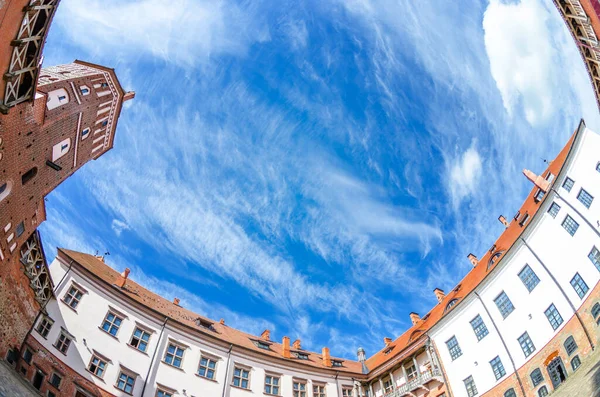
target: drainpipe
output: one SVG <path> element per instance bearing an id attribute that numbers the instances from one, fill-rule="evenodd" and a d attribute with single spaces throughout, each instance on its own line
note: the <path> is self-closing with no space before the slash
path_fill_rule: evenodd
<path id="1" fill-rule="evenodd" d="M 542 262 L 540 258 L 527 243 L 521 236 L 520 238 L 523 243 L 533 255 L 537 261 L 541 264 L 544 269 L 559 289 L 563 296 L 567 301 L 572 309 L 578 321 L 583 329 L 587 339 L 591 347 L 592 351 L 596 348 L 592 340 L 588 330 L 584 324 L 579 314 L 574 305 L 569 298 L 566 293 L 558 282 L 553 275 L 546 266 L 544 262 Z"/>
<path id="2" fill-rule="evenodd" d="M 233 344 L 230 344 L 230 349 L 229 347 L 228 354 L 226 368 L 225 376 L 224 380 L 223 385 L 222 397 L 225 397 L 225 394 L 228 383 L 227 384 L 229 366 L 230 362 L 231 353 L 233 346 Z"/>
<path id="3" fill-rule="evenodd" d="M 41 307 L 36 316 L 33 323 L 28 330 L 21 344 L 20 348 L 19 353 L 16 359 L 16 365 L 18 369 L 18 367 L 26 341 L 30 335 L 39 319 L 44 312 L 49 302 L 51 301 L 52 297 L 49 297 L 44 303 Z M 70 260 L 69 266 L 67 270 L 59 282 L 52 291 L 54 298 L 56 292 L 71 270 L 72 268 L 73 260 Z M 51 276 L 48 274 L 49 278 Z"/>
<path id="4" fill-rule="evenodd" d="M 475 297 L 476 296 L 484 308 L 488 317 L 489 317 L 497 333 L 500 338 L 505 350 L 507 353 L 511 362 L 513 369 L 518 381 L 523 396 L 527 395 L 524 388 L 522 381 L 518 373 L 515 363 L 511 354 L 506 344 L 504 339 L 497 326 L 487 307 L 484 303 L 479 294 L 474 290 Z"/>
<path id="5" fill-rule="evenodd" d="M 165 317 L 159 336 L 156 347 L 153 353 L 149 366 L 146 377 L 145 376 L 143 387 L 140 396 L 143 397 L 147 384 L 148 379 L 155 359 L 156 354 L 160 346 L 161 341 L 164 330 L 169 319 L 168 317 Z"/>
<path id="6" fill-rule="evenodd" d="M 337 371 L 335 377 L 336 388 L 337 394 L 338 397 L 341 397 L 339 386 L 338 379 L 339 371 Z"/>

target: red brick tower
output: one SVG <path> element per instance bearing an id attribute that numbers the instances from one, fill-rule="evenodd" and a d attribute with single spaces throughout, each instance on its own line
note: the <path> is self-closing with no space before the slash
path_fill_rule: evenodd
<path id="1" fill-rule="evenodd" d="M 117 121 L 124 101 L 134 97 L 134 93 L 124 91 L 112 69 L 80 61 L 71 64 L 41 69 L 42 49 L 58 0 L 13 0 L 9 2 L 0 2 L 0 69 L 4 75 L 0 82 L 0 320 L 0 357 L 4 358 L 11 347 L 18 348 L 40 310 L 52 295 L 52 283 L 49 276 L 37 228 L 45 219 L 44 197 L 89 160 L 97 158 L 112 148 Z"/>

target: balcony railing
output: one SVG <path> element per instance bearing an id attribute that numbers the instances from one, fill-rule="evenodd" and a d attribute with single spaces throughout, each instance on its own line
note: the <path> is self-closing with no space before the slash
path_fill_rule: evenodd
<path id="1" fill-rule="evenodd" d="M 385 394 L 385 397 L 402 397 L 408 394 L 427 383 L 436 378 L 441 377 L 441 372 L 439 368 L 434 369 L 423 372 L 418 376 L 412 379 L 406 383 L 396 388 L 396 389 Z"/>

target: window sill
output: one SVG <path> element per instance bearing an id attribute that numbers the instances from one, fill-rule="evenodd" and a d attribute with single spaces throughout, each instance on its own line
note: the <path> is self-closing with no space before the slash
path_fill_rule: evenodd
<path id="1" fill-rule="evenodd" d="M 115 340 L 119 341 L 118 337 L 114 335 L 113 335 L 106 331 L 100 326 L 98 326 L 99 331 L 100 330 L 105 334 L 115 339 Z M 118 332 L 117 333 L 118 335 Z"/>
<path id="2" fill-rule="evenodd" d="M 36 330 L 36 333 L 44 339 L 47 340 L 47 336 L 42 335 L 39 331 Z"/>
<path id="3" fill-rule="evenodd" d="M 121 391 L 121 392 L 131 396 L 133 396 L 133 393 L 126 392 L 125 390 L 121 389 L 118 388 L 117 385 L 114 385 L 114 388 Z"/>
<path id="4" fill-rule="evenodd" d="M 125 345 L 129 347 L 129 348 L 134 350 L 138 352 L 147 356 L 149 355 L 144 351 L 140 350 L 137 348 L 133 346 L 128 343 L 128 344 Z"/>
<path id="5" fill-rule="evenodd" d="M 71 310 L 77 314 L 79 313 L 77 312 L 76 308 L 71 307 L 70 305 L 63 300 L 61 298 L 60 302 L 62 303 Z"/>
<path id="6" fill-rule="evenodd" d="M 274 394 L 263 392 L 264 395 L 272 397 L 281 397 L 281 395 L 279 394 Z"/>
<path id="7" fill-rule="evenodd" d="M 199 373 L 195 373 L 195 377 L 196 376 L 202 379 L 210 381 L 215 383 L 219 383 L 218 382 L 216 379 L 212 379 L 198 374 Z"/>
<path id="8" fill-rule="evenodd" d="M 180 367 L 175 366 L 166 362 L 167 361 L 161 360 L 162 363 L 172 368 L 180 371 L 185 373 L 185 371 Z"/>
<path id="9" fill-rule="evenodd" d="M 56 345 L 52 345 L 58 352 L 62 354 L 66 357 L 67 355 L 67 353 L 62 352 Z"/>
<path id="10" fill-rule="evenodd" d="M 249 392 L 251 392 L 253 391 L 249 388 L 244 388 L 240 386 L 236 386 L 232 384 L 233 385 L 229 385 L 233 388 Z"/>

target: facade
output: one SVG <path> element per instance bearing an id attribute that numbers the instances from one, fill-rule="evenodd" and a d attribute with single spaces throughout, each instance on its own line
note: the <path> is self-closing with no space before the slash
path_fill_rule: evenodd
<path id="1" fill-rule="evenodd" d="M 300 342 L 284 337 L 280 343 L 271 340 L 268 329 L 259 336 L 247 334 L 192 312 L 149 291 L 128 279 L 129 271 L 119 274 L 103 263 L 103 258 L 62 249 L 50 268 L 55 292 L 23 348 L 18 370 L 47 396 L 222 396 L 241 397 L 250 392 L 276 396 L 311 397 L 347 397 L 544 396 L 560 386 L 586 360 L 600 338 L 600 205 L 595 197 L 600 195 L 600 136 L 586 128 L 583 121 L 562 151 L 540 176 L 523 171 L 534 186 L 512 221 L 499 217 L 506 229 L 481 259 L 469 254 L 473 268 L 450 293 L 435 289 L 438 304 L 423 317 L 411 312 L 412 327 L 395 340 L 385 338 L 383 349 L 367 359 L 364 350 L 359 349 L 357 361 L 332 357 L 326 347 L 319 353 L 304 350 Z"/>
<path id="2" fill-rule="evenodd" d="M 39 311 L 52 295 L 52 282 L 49 276 L 37 228 L 45 219 L 44 198 L 62 182 L 90 160 L 96 159 L 112 148 L 117 121 L 124 101 L 133 98 L 134 92 L 124 92 L 113 69 L 80 61 L 70 64 L 41 69 L 42 51 L 44 41 L 58 2 L 54 0 L 32 0 L 24 1 L 0 2 L 0 67 L 4 73 L 0 84 L 0 316 L 3 320 L 0 325 L 0 356 L 4 357 L 9 350 L 18 350 Z"/>

